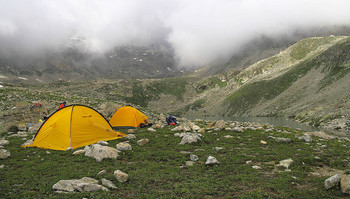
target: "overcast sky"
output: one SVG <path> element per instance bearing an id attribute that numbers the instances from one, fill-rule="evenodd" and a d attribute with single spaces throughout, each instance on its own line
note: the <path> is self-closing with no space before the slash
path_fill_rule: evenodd
<path id="1" fill-rule="evenodd" d="M 198 65 L 209 64 L 217 59 L 226 58 L 236 50 L 240 48 L 248 41 L 262 34 L 270 36 L 287 33 L 299 28 L 330 25 L 350 25 L 350 0 L 0 0 L 0 53 L 17 51 L 24 52 L 35 52 L 52 48 L 56 49 L 65 45 L 72 36 L 83 36 L 87 41 L 89 50 L 100 53 L 117 46 L 133 44 L 138 45 L 145 45 L 154 43 L 158 41 L 166 41 L 171 44 L 181 65 Z"/>

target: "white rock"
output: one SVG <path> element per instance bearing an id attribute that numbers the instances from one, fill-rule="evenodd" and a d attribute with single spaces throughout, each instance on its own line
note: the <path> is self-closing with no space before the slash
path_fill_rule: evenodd
<path id="1" fill-rule="evenodd" d="M 341 179 L 340 175 L 339 174 L 335 174 L 337 175 L 334 175 L 330 177 L 325 180 L 325 188 L 328 189 L 332 188 L 333 187 L 338 185 Z"/>
<path id="2" fill-rule="evenodd" d="M 138 146 L 142 146 L 148 143 L 150 141 L 147 139 L 140 139 L 142 140 L 138 140 L 137 143 Z"/>
<path id="3" fill-rule="evenodd" d="M 0 149 L 0 159 L 5 159 L 11 156 L 11 153 L 5 149 Z"/>
<path id="4" fill-rule="evenodd" d="M 198 161 L 199 159 L 200 158 L 196 155 L 192 154 L 190 154 L 190 157 L 191 161 Z"/>
<path id="5" fill-rule="evenodd" d="M 254 169 L 262 169 L 260 166 L 254 165 L 251 167 Z"/>
<path id="6" fill-rule="evenodd" d="M 74 152 L 73 151 L 73 155 L 77 155 L 82 154 L 86 152 L 85 150 L 78 150 Z"/>
<path id="7" fill-rule="evenodd" d="M 116 146 L 117 150 L 124 151 L 128 150 L 132 150 L 132 146 L 128 143 L 126 142 L 120 142 L 122 143 L 118 143 Z"/>
<path id="8" fill-rule="evenodd" d="M 128 134 L 126 138 L 129 139 L 133 139 L 137 137 L 133 134 Z"/>
<path id="9" fill-rule="evenodd" d="M 219 162 L 215 157 L 211 156 L 209 156 L 206 161 L 205 164 L 208 165 L 219 164 Z"/>
<path id="10" fill-rule="evenodd" d="M 156 132 L 156 130 L 151 127 L 147 129 L 148 131 L 152 132 Z"/>
<path id="11" fill-rule="evenodd" d="M 350 194 L 350 175 L 345 175 L 341 177 L 341 179 L 340 183 L 341 189 L 343 193 Z"/>
<path id="12" fill-rule="evenodd" d="M 98 176 L 106 174 L 108 172 L 106 170 L 102 170 L 97 174 Z"/>
<path id="13" fill-rule="evenodd" d="M 114 148 L 97 144 L 92 144 L 94 145 L 87 146 L 83 149 L 87 152 L 85 152 L 85 156 L 94 158 L 99 162 L 103 160 L 105 158 L 109 158 L 116 159 L 120 151 Z"/>
<path id="14" fill-rule="evenodd" d="M 109 188 L 113 189 L 117 189 L 116 185 L 111 181 L 104 178 L 102 178 L 101 181 L 102 185 Z"/>
<path id="15" fill-rule="evenodd" d="M 277 166 L 283 166 L 287 168 L 288 169 L 291 163 L 294 162 L 292 159 L 284 159 L 286 160 L 281 160 Z"/>
<path id="16" fill-rule="evenodd" d="M 186 133 L 186 135 L 182 137 L 182 139 L 180 143 L 179 144 L 181 145 L 185 144 L 189 143 L 188 144 L 196 142 L 199 140 L 201 140 L 200 135 L 201 137 L 201 134 L 195 133 Z"/>
<path id="17" fill-rule="evenodd" d="M 126 182 L 128 179 L 128 174 L 125 173 L 119 170 L 115 170 L 117 171 L 114 171 L 114 175 L 116 179 L 120 182 Z"/>
<path id="18" fill-rule="evenodd" d="M 194 164 L 194 162 L 192 161 L 186 161 L 186 166 L 193 166 Z"/>
<path id="19" fill-rule="evenodd" d="M 101 141 L 101 140 L 97 143 L 104 146 L 108 146 L 108 142 L 104 141 Z"/>
<path id="20" fill-rule="evenodd" d="M 4 146 L 9 144 L 9 141 L 7 140 L 0 140 L 0 146 Z"/>

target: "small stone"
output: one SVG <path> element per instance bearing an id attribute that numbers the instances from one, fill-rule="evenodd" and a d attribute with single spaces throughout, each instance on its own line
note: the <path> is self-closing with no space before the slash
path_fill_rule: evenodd
<path id="1" fill-rule="evenodd" d="M 102 140 L 98 141 L 98 144 L 105 146 L 108 146 L 108 142 L 104 141 L 100 141 Z"/>
<path id="2" fill-rule="evenodd" d="M 147 129 L 148 131 L 152 132 L 156 132 L 156 130 L 151 127 Z"/>
<path id="3" fill-rule="evenodd" d="M 77 155 L 82 154 L 86 152 L 85 150 L 78 150 L 74 152 L 73 151 L 73 155 Z"/>
<path id="4" fill-rule="evenodd" d="M 104 178 L 102 178 L 101 181 L 102 185 L 109 188 L 113 189 L 117 189 L 116 185 L 111 181 Z"/>
<path id="5" fill-rule="evenodd" d="M 108 172 L 106 170 L 102 170 L 97 174 L 98 176 L 106 174 Z"/>
<path id="6" fill-rule="evenodd" d="M 307 142 L 312 142 L 312 137 L 310 135 L 306 134 L 303 136 L 303 139 Z"/>
<path id="7" fill-rule="evenodd" d="M 137 143 L 138 146 L 142 146 L 148 143 L 150 141 L 147 139 L 140 139 L 142 140 L 138 140 Z"/>
<path id="8" fill-rule="evenodd" d="M 205 164 L 208 165 L 218 164 L 219 162 L 215 157 L 211 156 L 209 156 L 206 161 Z"/>
<path id="9" fill-rule="evenodd" d="M 288 170 L 290 165 L 290 164 L 295 161 L 291 160 L 293 159 L 284 159 L 286 160 L 281 160 L 277 166 L 283 166 L 287 168 Z"/>
<path id="10" fill-rule="evenodd" d="M 198 161 L 199 159 L 200 158 L 196 155 L 192 154 L 190 154 L 190 157 L 191 161 Z"/>
<path id="11" fill-rule="evenodd" d="M 194 164 L 194 162 L 192 161 L 186 161 L 186 166 L 193 166 Z"/>
<path id="12" fill-rule="evenodd" d="M 129 139 L 133 139 L 137 137 L 133 134 L 128 134 L 126 138 Z"/>
<path id="13" fill-rule="evenodd" d="M 254 169 L 262 169 L 260 166 L 254 165 L 251 167 Z"/>
<path id="14" fill-rule="evenodd" d="M 262 140 L 261 139 L 260 143 L 266 145 L 268 143 L 266 141 Z"/>
<path id="15" fill-rule="evenodd" d="M 118 143 L 116 146 L 118 150 L 123 151 L 132 150 L 132 147 L 129 143 L 125 142 L 120 142 L 122 143 Z"/>
<path id="16" fill-rule="evenodd" d="M 116 179 L 120 182 L 126 182 L 128 179 L 128 174 L 125 173 L 119 170 L 115 170 L 117 171 L 114 171 L 114 175 Z"/>

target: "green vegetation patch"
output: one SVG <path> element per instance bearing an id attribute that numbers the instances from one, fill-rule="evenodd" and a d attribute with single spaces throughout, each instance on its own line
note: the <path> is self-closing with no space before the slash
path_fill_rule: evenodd
<path id="1" fill-rule="evenodd" d="M 270 80 L 264 80 L 246 84 L 237 90 L 232 94 L 225 100 L 225 104 L 229 104 L 229 114 L 242 113 L 246 110 L 254 106 L 260 102 L 266 100 L 270 100 L 274 98 L 290 87 L 293 83 L 303 76 L 313 68 L 317 64 L 315 59 L 305 61 L 298 65 L 292 68 L 285 73 L 277 77 Z"/>
<path id="2" fill-rule="evenodd" d="M 346 42 L 343 42 L 331 48 L 320 56 L 319 61 L 320 65 L 324 67 L 323 68 L 322 72 L 326 74 L 326 76 L 321 80 L 319 91 L 333 83 L 342 78 L 350 72 L 350 39 L 347 39 Z"/>
<path id="3" fill-rule="evenodd" d="M 172 112 L 169 114 L 174 115 L 181 116 L 191 110 L 196 111 L 204 107 L 203 105 L 206 101 L 206 99 L 199 99 L 194 102 L 190 104 L 189 104 L 182 108 Z"/>
<path id="4" fill-rule="evenodd" d="M 0 176 L 1 198 L 96 198 L 225 198 L 347 198 L 337 187 L 329 190 L 324 189 L 324 181 L 328 176 L 319 177 L 311 175 L 316 167 L 327 167 L 349 171 L 348 166 L 350 159 L 348 152 L 350 146 L 349 142 L 334 140 L 319 139 L 315 136 L 310 144 L 297 138 L 302 132 L 281 128 L 268 132 L 261 130 L 246 130 L 240 133 L 224 130 L 213 133 L 206 132 L 200 141 L 191 144 L 179 145 L 181 138 L 174 136 L 169 127 L 151 133 L 145 129 L 138 129 L 136 135 L 137 139 L 129 140 L 125 138 L 109 141 L 109 146 L 115 148 L 117 143 L 128 141 L 132 146 L 132 151 L 122 151 L 116 159 L 105 159 L 100 162 L 83 155 L 72 155 L 73 151 L 59 151 L 37 148 L 21 148 L 20 145 L 25 141 L 18 137 L 6 137 L 11 143 L 4 148 L 11 152 L 11 157 L 1 161 L 2 168 Z M 70 194 L 56 193 L 51 187 L 60 180 L 80 179 L 84 177 L 90 177 L 100 181 L 104 178 L 112 181 L 119 188 L 105 192 L 101 191 L 88 193 L 75 192 Z M 124 183 L 117 182 L 112 172 L 119 169 L 129 175 L 129 180 Z M 285 167 L 277 166 L 280 160 L 292 158 L 294 162 L 289 167 L 290 171 L 285 171 Z M 204 165 L 208 156 L 213 156 L 221 163 L 212 166 Z M 192 166 L 186 166 L 186 161 L 190 161 L 190 154 L 195 154 L 200 158 Z M 293 141 L 288 143 L 278 142 L 268 136 L 289 138 Z M 138 146 L 136 141 L 147 137 L 151 141 L 143 146 Z M 102 170 L 107 170 L 106 174 L 100 176 L 96 175 Z M 253 169 L 252 166 L 260 166 L 262 169 Z M 268 144 L 261 144 L 260 140 L 265 140 Z M 215 147 L 224 148 L 216 151 Z M 291 133 L 280 133 L 286 130 Z M 226 134 L 233 138 L 225 138 Z"/>
<path id="5" fill-rule="evenodd" d="M 304 58 L 306 55 L 315 50 L 322 45 L 328 44 L 334 41 L 338 37 L 317 37 L 313 38 L 309 38 L 299 41 L 298 43 L 291 47 L 291 51 L 292 50 L 290 54 L 292 58 L 296 60 L 300 60 Z"/>
<path id="6" fill-rule="evenodd" d="M 131 88 L 132 92 L 132 96 L 130 97 L 126 97 L 122 96 L 123 99 L 128 102 L 146 107 L 150 101 L 157 100 L 159 99 L 161 94 L 169 94 L 175 96 L 179 101 L 183 101 L 183 94 L 186 90 L 186 86 L 188 82 L 188 79 L 184 78 L 166 78 L 168 79 L 155 80 L 149 83 L 143 83 L 143 81 L 136 81 L 132 82 L 132 86 Z"/>

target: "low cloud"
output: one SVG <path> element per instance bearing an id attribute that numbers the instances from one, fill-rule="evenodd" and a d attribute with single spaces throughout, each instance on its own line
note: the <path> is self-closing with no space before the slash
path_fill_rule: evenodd
<path id="1" fill-rule="evenodd" d="M 120 0 L 92 0 L 88 1 L 82 0 L 33 0 L 29 1 L 23 0 L 0 0 L 0 53 L 3 55 L 15 53 L 21 53 L 27 55 L 33 55 L 42 51 L 51 50 L 57 50 L 70 44 L 74 38 L 84 38 L 84 49 L 94 52 L 102 53 L 118 46 L 129 45 L 145 46 L 157 43 L 168 42 L 173 48 L 179 65 L 191 67 L 210 64 L 218 60 L 226 59 L 242 47 L 249 41 L 261 35 L 273 36 L 286 35 L 296 30 L 333 25 L 350 25 L 350 1 L 344 0 L 286 0 L 282 1 L 274 0 L 171 0 L 132 0 L 128 1 Z"/>

